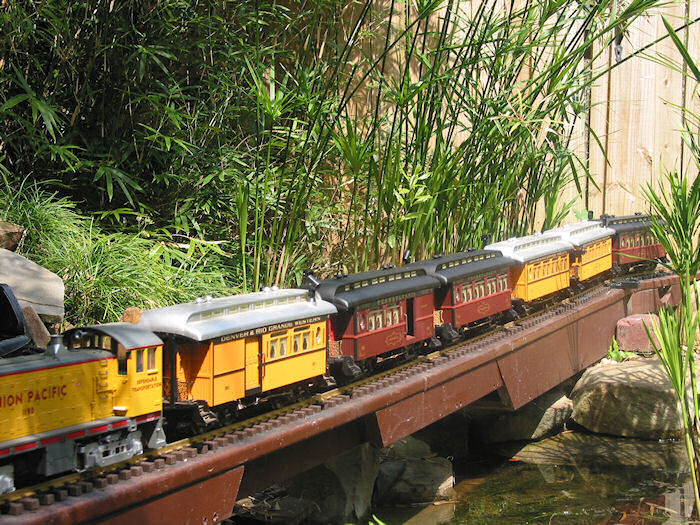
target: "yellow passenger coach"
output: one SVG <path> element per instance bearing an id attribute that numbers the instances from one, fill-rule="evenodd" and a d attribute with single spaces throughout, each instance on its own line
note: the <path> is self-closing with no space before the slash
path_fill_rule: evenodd
<path id="1" fill-rule="evenodd" d="M 164 385 L 167 416 L 166 432 L 169 438 L 231 420 L 238 409 L 257 402 L 261 398 L 282 393 L 297 384 L 323 380 L 327 369 L 327 319 L 337 311 L 334 305 L 323 300 L 314 292 L 297 289 L 278 289 L 274 287 L 259 292 L 220 298 L 199 298 L 195 302 L 150 310 L 144 313 L 138 324 L 143 328 L 154 332 L 164 339 Z"/>
<path id="2" fill-rule="evenodd" d="M 549 232 L 543 232 L 520 238 L 513 238 L 485 246 L 486 250 L 498 250 L 505 256 L 514 260 L 517 264 L 511 266 L 509 276 L 513 300 L 519 299 L 526 302 L 530 302 L 547 296 L 567 288 L 570 284 L 570 269 L 569 254 L 572 248 L 571 244 L 562 240 L 561 235 Z"/>
<path id="3" fill-rule="evenodd" d="M 611 229 L 603 226 L 602 221 L 583 221 L 567 225 L 549 231 L 561 235 L 562 239 L 572 244 L 571 269 L 571 278 L 579 282 L 587 280 L 606 272 L 612 268 L 612 239 L 615 232 Z"/>

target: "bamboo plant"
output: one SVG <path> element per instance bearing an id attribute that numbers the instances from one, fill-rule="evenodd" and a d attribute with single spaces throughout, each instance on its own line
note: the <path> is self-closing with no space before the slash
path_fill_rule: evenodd
<path id="1" fill-rule="evenodd" d="M 652 208 L 652 231 L 666 250 L 668 261 L 661 264 L 679 276 L 681 296 L 680 303 L 675 309 L 663 308 L 659 313 L 659 321 L 646 328 L 650 340 L 666 372 L 679 401 L 684 432 L 684 438 L 693 483 L 696 511 L 700 511 L 700 495 L 698 475 L 698 454 L 700 450 L 695 425 L 700 419 L 695 360 L 695 342 L 700 320 L 698 316 L 700 301 L 697 292 L 696 278 L 700 267 L 700 178 L 696 177 L 691 183 L 687 175 L 669 171 L 665 176 L 665 186 L 663 190 L 657 190 L 650 184 L 644 188 L 644 193 Z M 700 166 L 700 153 L 697 132 L 700 116 L 685 108 L 683 139 L 693 157 L 695 174 Z M 694 83 L 694 93 L 700 81 L 700 71 L 683 43 L 666 19 L 664 20 L 668 33 L 679 51 L 687 68 L 681 68 Z M 652 336 L 652 332 L 657 336 L 658 344 Z"/>

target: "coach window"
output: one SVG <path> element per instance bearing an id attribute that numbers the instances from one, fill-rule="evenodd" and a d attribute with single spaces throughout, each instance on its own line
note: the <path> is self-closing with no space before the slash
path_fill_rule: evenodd
<path id="1" fill-rule="evenodd" d="M 287 339 L 286 337 L 282 337 L 279 341 L 280 345 L 280 357 L 284 357 L 286 355 L 287 347 Z"/>
<path id="2" fill-rule="evenodd" d="M 394 323 L 395 325 L 399 324 L 400 312 L 400 306 L 399 308 L 398 306 L 393 309 L 393 314 L 392 312 Z"/>
<path id="3" fill-rule="evenodd" d="M 464 293 L 464 289 L 463 286 L 457 285 L 453 286 L 453 290 L 454 304 L 459 303 Z"/>
<path id="4" fill-rule="evenodd" d="M 144 350 L 136 350 L 136 372 L 143 372 L 144 368 Z"/>
<path id="5" fill-rule="evenodd" d="M 365 331 L 365 330 L 367 326 L 367 316 L 366 312 L 363 312 L 359 314 L 358 324 L 359 330 L 357 331 L 361 332 Z"/>
<path id="6" fill-rule="evenodd" d="M 375 325 L 376 329 L 381 329 L 383 326 L 383 316 L 382 311 L 379 311 L 375 313 Z"/>
<path id="7" fill-rule="evenodd" d="M 271 339 L 269 345 L 269 355 L 270 359 L 275 359 L 277 354 L 277 341 L 273 339 Z"/>
<path id="8" fill-rule="evenodd" d="M 300 350 L 301 342 L 301 338 L 300 334 L 296 334 L 294 335 L 293 344 L 293 352 L 297 354 Z"/>
<path id="9" fill-rule="evenodd" d="M 147 368 L 149 372 L 151 371 L 155 371 L 157 370 L 156 363 L 156 348 L 152 347 L 150 347 L 147 351 Z"/>

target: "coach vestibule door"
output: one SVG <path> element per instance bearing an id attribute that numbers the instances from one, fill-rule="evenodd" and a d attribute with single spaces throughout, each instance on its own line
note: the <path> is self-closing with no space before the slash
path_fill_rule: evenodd
<path id="1" fill-rule="evenodd" d="M 261 337 L 249 337 L 245 339 L 245 388 L 246 392 L 251 390 L 260 388 L 261 384 L 260 375 L 260 354 L 261 350 L 260 346 L 261 342 Z"/>

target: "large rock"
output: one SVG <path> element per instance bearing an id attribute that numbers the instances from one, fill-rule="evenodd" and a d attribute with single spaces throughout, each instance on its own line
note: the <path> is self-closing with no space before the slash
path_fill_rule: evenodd
<path id="1" fill-rule="evenodd" d="M 64 283 L 60 277 L 35 263 L 16 253 L 0 248 L 0 283 L 6 283 L 11 287 L 15 296 L 22 307 L 29 305 L 46 322 L 56 323 L 62 321 L 64 314 Z"/>
<path id="2" fill-rule="evenodd" d="M 12 251 L 16 249 L 18 244 L 22 238 L 24 232 L 24 228 L 18 225 L 11 223 L 0 221 L 0 248 Z"/>
<path id="3" fill-rule="evenodd" d="M 656 358 L 632 361 L 606 366 L 597 366 L 587 369 L 572 392 L 573 408 L 572 418 L 580 425 L 593 432 L 618 436 L 646 439 L 660 439 L 680 436 L 683 430 L 680 404 L 661 363 Z"/>
<path id="4" fill-rule="evenodd" d="M 524 440 L 537 440 L 561 432 L 572 413 L 572 401 L 557 388 L 542 395 L 516 411 L 480 420 L 478 426 L 479 435 L 484 443 L 497 443 Z"/>
<path id="5" fill-rule="evenodd" d="M 469 425 L 471 417 L 465 410 L 459 410 L 451 414 L 416 432 L 413 436 L 419 440 L 425 442 L 432 452 L 436 455 L 446 457 L 451 456 L 457 458 L 464 458 L 468 456 L 469 452 Z"/>
<path id="6" fill-rule="evenodd" d="M 505 456 L 529 463 L 554 466 L 561 465 L 575 466 L 583 475 L 589 467 L 604 465 L 608 466 L 643 467 L 655 470 L 672 471 L 687 471 L 689 467 L 683 441 L 656 441 L 633 439 L 627 439 L 576 432 L 568 432 L 514 449 L 506 447 L 499 451 Z"/>
<path id="7" fill-rule="evenodd" d="M 653 353 L 654 349 L 644 326 L 648 327 L 652 334 L 657 345 L 659 340 L 655 336 L 653 327 L 655 322 L 658 326 L 658 316 L 655 314 L 639 314 L 628 316 L 619 320 L 616 326 L 616 337 L 619 349 L 625 351 L 644 353 Z"/>
<path id="8" fill-rule="evenodd" d="M 380 465 L 375 486 L 374 501 L 380 505 L 402 505 L 424 503 L 442 499 L 449 499 L 453 497 L 454 476 L 452 463 L 447 459 L 440 457 L 435 457 L 426 443 L 409 436 L 382 450 L 383 459 Z"/>
<path id="9" fill-rule="evenodd" d="M 29 333 L 36 347 L 46 348 L 50 340 L 50 333 L 37 314 L 31 306 L 27 305 L 22 308 L 21 310 L 26 322 Z"/>
<path id="10" fill-rule="evenodd" d="M 315 502 L 320 511 L 312 516 L 311 520 L 318 523 L 331 524 L 342 524 L 361 521 L 369 515 L 373 489 L 379 465 L 379 451 L 367 443 L 356 448 L 302 474 L 284 483 L 287 492 L 292 496 Z"/>

